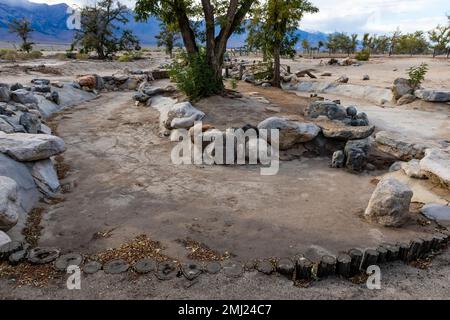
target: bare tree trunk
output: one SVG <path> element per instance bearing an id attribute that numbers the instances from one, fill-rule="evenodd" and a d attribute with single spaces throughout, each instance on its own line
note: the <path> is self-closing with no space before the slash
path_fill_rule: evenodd
<path id="1" fill-rule="evenodd" d="M 280 63 L 280 48 L 275 46 L 273 54 L 274 58 L 274 71 L 272 85 L 279 88 L 281 87 L 281 79 L 280 74 L 281 70 Z"/>

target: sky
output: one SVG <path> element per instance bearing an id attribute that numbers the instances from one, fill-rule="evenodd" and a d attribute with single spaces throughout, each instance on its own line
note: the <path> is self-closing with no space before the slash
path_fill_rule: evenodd
<path id="1" fill-rule="evenodd" d="M 327 33 L 336 32 L 342 32 L 362 34 L 366 32 L 381 34 L 389 33 L 393 31 L 398 27 L 404 32 L 412 32 L 418 30 L 429 31 L 438 24 L 447 24 L 446 13 L 450 14 L 450 0 L 309 0 L 319 8 L 320 12 L 312 15 L 306 15 L 300 24 L 300 28 L 307 31 L 319 31 Z M 94 0 L 32 0 L 32 2 L 37 2 L 53 4 L 65 2 L 72 6 L 74 4 L 81 5 Z M 135 2 L 134 0 L 122 0 L 121 2 L 132 7 Z"/>

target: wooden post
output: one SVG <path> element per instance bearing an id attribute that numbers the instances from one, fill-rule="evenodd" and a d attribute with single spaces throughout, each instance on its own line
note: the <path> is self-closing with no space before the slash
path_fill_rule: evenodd
<path id="1" fill-rule="evenodd" d="M 407 262 L 408 260 L 408 256 L 410 248 L 410 244 L 404 243 L 399 243 L 398 245 L 399 249 L 399 253 L 398 255 L 399 259 L 403 261 L 403 262 Z"/>
<path id="2" fill-rule="evenodd" d="M 321 278 L 329 276 L 335 273 L 336 261 L 337 260 L 333 257 L 328 255 L 326 255 L 322 257 L 320 262 L 318 266 L 317 276 Z"/>
<path id="3" fill-rule="evenodd" d="M 360 272 L 360 268 L 363 256 L 363 252 L 361 250 L 357 249 L 351 249 L 348 253 L 351 258 L 351 274 L 349 275 L 353 276 L 359 273 Z"/>
<path id="4" fill-rule="evenodd" d="M 292 280 L 295 268 L 295 264 L 294 263 L 291 259 L 287 258 L 283 258 L 285 259 L 280 259 L 277 263 L 277 272 L 285 276 L 289 279 Z"/>
<path id="5" fill-rule="evenodd" d="M 394 261 L 398 259 L 399 257 L 399 246 L 387 243 L 382 245 L 387 251 L 387 261 Z"/>
<path id="6" fill-rule="evenodd" d="M 229 68 L 227 65 L 225 68 L 225 78 L 229 78 Z"/>
<path id="7" fill-rule="evenodd" d="M 376 265 L 378 261 L 379 253 L 377 250 L 372 249 L 368 249 L 366 250 L 365 251 L 364 256 L 361 267 L 364 272 L 366 271 L 368 267 L 372 265 Z"/>
<path id="8" fill-rule="evenodd" d="M 291 68 L 288 64 L 287 69 L 287 73 L 290 74 L 291 74 Z"/>
<path id="9" fill-rule="evenodd" d="M 412 240 L 409 251 L 407 257 L 407 262 L 409 262 L 415 260 L 420 257 L 421 252 L 423 244 L 423 240 L 418 238 L 413 240 Z"/>
<path id="10" fill-rule="evenodd" d="M 311 279 L 312 275 L 312 271 L 313 263 L 309 260 L 306 258 L 302 256 L 301 256 L 296 259 L 296 279 L 298 280 L 300 279 L 307 280 Z"/>
<path id="11" fill-rule="evenodd" d="M 388 252 L 386 248 L 382 246 L 381 246 L 376 249 L 376 250 L 378 253 L 378 258 L 377 263 L 379 263 L 379 264 L 387 262 L 387 258 Z"/>
<path id="12" fill-rule="evenodd" d="M 433 236 L 432 250 L 439 250 L 444 246 L 446 237 L 442 234 L 438 233 Z"/>
<path id="13" fill-rule="evenodd" d="M 351 263 L 352 259 L 351 256 L 345 253 L 340 253 L 337 258 L 336 271 L 337 274 L 342 276 L 346 278 L 349 278 L 351 274 Z"/>
<path id="14" fill-rule="evenodd" d="M 433 237 L 431 236 L 425 236 L 421 238 L 423 241 L 423 243 L 420 254 L 420 257 L 423 257 L 427 255 L 431 250 L 433 239 Z"/>
<path id="15" fill-rule="evenodd" d="M 244 66 L 245 65 L 241 64 L 239 66 L 239 78 L 241 81 L 243 76 L 244 70 Z"/>

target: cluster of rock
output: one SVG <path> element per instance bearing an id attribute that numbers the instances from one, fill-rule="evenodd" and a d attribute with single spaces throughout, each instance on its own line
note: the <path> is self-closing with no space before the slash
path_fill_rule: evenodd
<path id="1" fill-rule="evenodd" d="M 450 90 L 440 90 L 419 88 L 415 88 L 408 79 L 401 78 L 397 78 L 394 82 L 392 89 L 393 95 L 398 105 L 402 105 L 411 103 L 417 99 L 429 102 L 439 102 L 443 103 L 450 102 Z"/>

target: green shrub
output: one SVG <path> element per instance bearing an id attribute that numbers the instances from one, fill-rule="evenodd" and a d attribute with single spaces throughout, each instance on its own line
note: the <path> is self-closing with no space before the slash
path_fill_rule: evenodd
<path id="1" fill-rule="evenodd" d="M 369 61 L 370 57 L 370 51 L 368 50 L 362 50 L 356 54 L 355 59 L 359 61 Z"/>
<path id="2" fill-rule="evenodd" d="M 233 80 L 230 80 L 231 87 L 233 90 L 237 89 L 237 80 L 235 79 L 231 79 Z"/>
<path id="3" fill-rule="evenodd" d="M 25 53 L 24 55 L 24 59 L 38 59 L 42 57 L 43 55 L 44 54 L 40 51 L 32 51 L 28 53 Z"/>
<path id="4" fill-rule="evenodd" d="M 411 85 L 415 88 L 418 88 L 425 78 L 425 76 L 428 71 L 428 65 L 425 63 L 423 63 L 418 66 L 414 66 L 408 69 L 407 72 L 409 77 L 409 81 Z"/>
<path id="5" fill-rule="evenodd" d="M 12 61 L 16 61 L 19 57 L 19 55 L 17 51 L 12 49 L 0 49 L 0 58 L 1 60 Z"/>
<path id="6" fill-rule="evenodd" d="M 78 52 L 80 53 L 76 53 L 75 58 L 78 60 L 88 60 L 89 58 L 89 54 Z"/>
<path id="7" fill-rule="evenodd" d="M 200 52 L 194 55 L 188 55 L 185 51 L 181 52 L 175 60 L 170 69 L 169 73 L 171 80 L 175 82 L 178 88 L 192 100 L 197 100 L 201 98 L 217 94 L 221 92 L 223 88 L 223 83 L 216 80 L 215 79 L 213 70 L 208 66 L 205 50 L 200 50 Z"/>
<path id="8" fill-rule="evenodd" d="M 126 53 L 118 57 L 117 61 L 120 62 L 129 62 L 133 61 L 133 57 L 130 54 Z"/>

